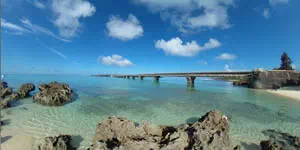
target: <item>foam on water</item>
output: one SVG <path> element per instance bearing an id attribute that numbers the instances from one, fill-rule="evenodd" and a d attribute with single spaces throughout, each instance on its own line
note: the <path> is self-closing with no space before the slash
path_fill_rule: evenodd
<path id="1" fill-rule="evenodd" d="M 12 108 L 1 111 L 4 119 L 9 120 L 9 124 L 2 127 L 4 131 L 14 131 L 23 132 L 37 139 L 47 136 L 61 134 L 69 134 L 74 136 L 73 144 L 83 149 L 90 145 L 97 125 L 100 121 L 109 116 L 123 116 L 135 122 L 147 121 L 155 124 L 172 125 L 176 125 L 193 122 L 210 110 L 217 109 L 221 111 L 229 117 L 231 121 L 231 136 L 235 144 L 241 144 L 244 148 L 249 149 L 257 147 L 260 140 L 267 138 L 260 132 L 267 129 L 276 129 L 296 135 L 300 137 L 300 102 L 270 94 L 263 91 L 259 91 L 242 88 L 234 87 L 228 82 L 209 80 L 196 80 L 195 89 L 187 89 L 185 79 L 181 78 L 177 79 L 163 78 L 159 84 L 153 83 L 153 79 L 145 79 L 144 81 L 123 79 L 105 78 L 98 78 L 86 76 L 54 76 L 36 75 L 32 76 L 26 75 L 8 75 L 6 79 L 10 86 L 17 88 L 23 83 L 30 82 L 36 84 L 47 83 L 51 81 L 56 81 L 69 83 L 74 90 L 77 96 L 76 100 L 61 107 L 46 107 L 32 102 L 32 98 L 28 98 L 17 103 Z"/>

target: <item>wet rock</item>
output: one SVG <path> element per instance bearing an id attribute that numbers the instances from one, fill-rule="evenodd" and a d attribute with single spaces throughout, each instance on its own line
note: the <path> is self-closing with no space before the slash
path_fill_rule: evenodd
<path id="1" fill-rule="evenodd" d="M 58 135 L 60 136 L 46 137 L 42 143 L 38 145 L 38 150 L 75 150 L 75 148 L 71 146 L 71 140 L 72 140 L 70 135 Z"/>
<path id="2" fill-rule="evenodd" d="M 18 100 L 19 98 L 18 94 L 14 93 L 10 95 L 5 98 L 1 101 L 0 102 L 0 107 L 1 109 L 8 108 L 12 105 L 10 104 Z"/>
<path id="3" fill-rule="evenodd" d="M 270 140 L 263 141 L 262 140 L 260 144 L 262 149 L 263 150 L 299 150 L 300 148 L 300 138 L 295 136 L 293 136 L 287 133 L 283 133 L 275 130 L 266 130 L 262 132 L 264 135 L 269 136 Z"/>
<path id="4" fill-rule="evenodd" d="M 29 96 L 29 93 L 35 90 L 35 85 L 30 83 L 28 83 L 21 85 L 21 87 L 19 89 L 17 93 L 18 93 L 19 98 L 21 98 L 21 99 Z"/>
<path id="5" fill-rule="evenodd" d="M 229 122 L 226 116 L 222 115 L 219 111 L 211 111 L 201 118 L 198 122 L 191 124 L 187 124 L 179 126 L 162 126 L 154 125 L 144 122 L 138 126 L 133 122 L 121 117 L 110 117 L 104 120 L 98 124 L 95 135 L 93 139 L 93 144 L 90 148 L 90 150 L 124 150 L 128 149 L 135 150 L 145 149 L 160 150 L 168 150 L 203 149 L 226 150 L 233 150 L 234 148 L 231 143 L 231 139 L 229 137 Z"/>
<path id="6" fill-rule="evenodd" d="M 68 84 L 62 84 L 55 82 L 51 82 L 53 83 L 39 85 L 39 88 L 40 92 L 33 96 L 34 101 L 43 105 L 52 106 L 60 106 L 71 101 L 72 99 L 72 90 L 69 86 Z"/>
<path id="7" fill-rule="evenodd" d="M 4 99 L 6 97 L 12 94 L 13 91 L 12 88 L 9 88 L 6 82 L 0 82 L 0 98 Z"/>
<path id="8" fill-rule="evenodd" d="M 279 143 L 277 141 L 273 141 L 269 140 L 267 141 L 263 141 L 260 143 L 262 150 L 282 150 L 283 148 L 283 146 Z"/>

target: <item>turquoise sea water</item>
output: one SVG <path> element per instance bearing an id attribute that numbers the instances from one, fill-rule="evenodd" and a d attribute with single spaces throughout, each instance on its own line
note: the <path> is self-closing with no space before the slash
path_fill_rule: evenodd
<path id="1" fill-rule="evenodd" d="M 76 100 L 61 107 L 46 107 L 32 102 L 32 98 L 28 98 L 15 103 L 13 108 L 1 110 L 2 116 L 10 122 L 2 128 L 5 131 L 16 131 L 33 136 L 36 140 L 46 136 L 61 134 L 67 134 L 74 135 L 74 145 L 83 149 L 90 145 L 95 132 L 96 126 L 100 121 L 109 116 L 123 116 L 135 122 L 147 121 L 155 124 L 168 125 L 177 125 L 192 122 L 196 120 L 210 110 L 217 109 L 221 111 L 231 119 L 231 136 L 235 144 L 240 144 L 246 149 L 253 149 L 258 148 L 259 141 L 267 138 L 260 132 L 267 129 L 277 129 L 283 132 L 287 132 L 293 135 L 300 136 L 300 101 L 298 101 L 270 94 L 264 91 L 253 90 L 239 87 L 235 87 L 229 82 L 211 80 L 206 78 L 196 78 L 194 89 L 187 88 L 185 78 L 161 78 L 160 83 L 155 83 L 152 78 L 146 78 L 142 81 L 129 79 L 105 78 L 86 76 L 30 75 L 7 75 L 5 81 L 16 90 L 22 83 L 33 83 L 36 85 L 53 81 L 68 83 L 76 94 Z"/>

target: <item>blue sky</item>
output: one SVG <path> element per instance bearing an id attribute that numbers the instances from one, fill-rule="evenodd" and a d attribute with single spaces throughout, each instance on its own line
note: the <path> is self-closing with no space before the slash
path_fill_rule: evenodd
<path id="1" fill-rule="evenodd" d="M 279 65 L 281 52 L 287 52 L 294 61 L 294 67 L 300 66 L 300 55 L 299 51 L 300 43 L 300 21 L 299 17 L 300 1 L 294 0 L 253 0 L 249 1 L 243 0 L 2 0 L 1 32 L 2 36 L 2 69 L 3 73 L 38 74 L 85 74 L 108 73 L 140 73 L 165 72 L 214 71 L 221 71 L 250 70 L 257 68 L 271 69 Z"/>

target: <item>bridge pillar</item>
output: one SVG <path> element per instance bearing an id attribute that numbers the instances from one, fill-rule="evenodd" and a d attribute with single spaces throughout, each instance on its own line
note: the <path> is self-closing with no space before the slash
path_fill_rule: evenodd
<path id="1" fill-rule="evenodd" d="M 155 76 L 154 79 L 155 82 L 159 82 L 159 80 L 160 76 Z"/>
<path id="2" fill-rule="evenodd" d="M 144 78 L 144 76 L 140 76 L 140 80 L 143 80 Z"/>
<path id="3" fill-rule="evenodd" d="M 129 77 L 131 76 L 126 76 L 127 79 L 131 78 Z"/>
<path id="4" fill-rule="evenodd" d="M 132 76 L 133 81 L 135 78 L 135 76 Z"/>
<path id="5" fill-rule="evenodd" d="M 194 87 L 194 80 L 197 78 L 194 76 L 189 76 L 185 78 L 187 79 L 187 85 L 190 87 Z"/>

